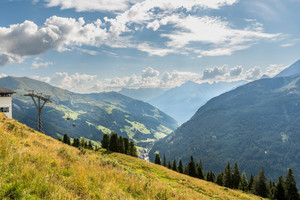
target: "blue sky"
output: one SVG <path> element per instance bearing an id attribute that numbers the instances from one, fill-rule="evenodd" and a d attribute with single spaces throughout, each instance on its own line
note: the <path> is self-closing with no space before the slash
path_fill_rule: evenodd
<path id="1" fill-rule="evenodd" d="M 299 59 L 300 45 L 300 0 L 159 0 L 1 0 L 0 5 L 0 77 L 7 76 L 25 76 L 37 79 L 76 92 L 97 92 L 113 90 L 118 90 L 123 87 L 131 88 L 146 87 L 160 87 L 171 88 L 190 80 L 200 83 L 205 82 L 246 80 L 251 81 L 259 78 L 264 74 L 272 76 Z"/>

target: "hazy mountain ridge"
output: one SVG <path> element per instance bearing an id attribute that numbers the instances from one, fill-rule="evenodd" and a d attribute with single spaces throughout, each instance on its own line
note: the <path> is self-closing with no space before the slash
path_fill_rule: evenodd
<path id="1" fill-rule="evenodd" d="M 144 101 L 144 102 L 148 102 L 157 97 L 161 95 L 169 89 L 163 88 L 142 88 L 134 89 L 122 88 L 122 90 L 117 93 L 119 93 L 132 98 Z"/>
<path id="2" fill-rule="evenodd" d="M 299 60 L 287 68 L 283 70 L 278 74 L 274 77 L 286 77 L 291 76 L 297 74 L 299 74 L 300 72 L 300 60 Z"/>
<path id="3" fill-rule="evenodd" d="M 195 113 L 198 108 L 206 103 L 210 99 L 223 93 L 246 83 L 246 81 L 226 82 L 220 82 L 211 84 L 205 83 L 199 84 L 191 81 L 188 81 L 180 86 L 170 89 L 160 96 L 148 102 L 174 118 L 180 123 L 183 123 L 190 119 Z"/>
<path id="4" fill-rule="evenodd" d="M 72 137 L 79 137 L 83 136 L 87 138 L 99 141 L 102 137 L 103 133 L 109 133 L 113 131 L 124 137 L 128 137 L 135 141 L 138 146 L 148 146 L 156 139 L 164 137 L 177 127 L 176 121 L 149 104 L 125 96 L 114 92 L 109 93 L 91 94 L 90 95 L 73 93 L 69 91 L 54 87 L 46 83 L 27 78 L 6 77 L 0 79 L 0 85 L 18 92 L 13 97 L 13 117 L 31 127 L 36 127 L 36 109 L 30 97 L 22 96 L 29 90 L 33 89 L 37 92 L 41 92 L 45 95 L 50 95 L 54 104 L 46 104 L 43 110 L 43 119 L 44 131 L 51 136 L 56 137 L 60 135 L 67 134 Z M 66 117 L 71 117 L 70 121 L 65 120 Z M 75 123 L 76 127 L 71 126 Z"/>
<path id="5" fill-rule="evenodd" d="M 221 170 L 228 160 L 232 162 L 238 162 L 240 168 L 248 174 L 255 174 L 263 166 L 268 173 L 266 177 L 277 177 L 282 174 L 285 174 L 287 168 L 292 168 L 295 172 L 297 181 L 300 181 L 300 146 L 298 145 L 300 138 L 300 128 L 299 124 L 300 118 L 300 75 L 294 75 L 294 76 L 282 78 L 273 78 L 257 80 L 214 98 L 201 107 L 192 118 L 181 126 L 172 134 L 156 143 L 150 153 L 150 159 L 153 160 L 155 151 L 159 151 L 161 155 L 166 154 L 167 158 L 171 160 L 175 158 L 187 162 L 191 154 L 197 159 L 202 158 L 205 169 L 211 169 L 217 172 Z"/>

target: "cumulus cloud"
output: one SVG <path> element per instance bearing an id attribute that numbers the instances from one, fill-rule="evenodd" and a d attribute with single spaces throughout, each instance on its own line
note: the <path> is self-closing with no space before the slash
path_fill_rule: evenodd
<path id="1" fill-rule="evenodd" d="M 204 80 L 209 79 L 213 79 L 217 77 L 218 76 L 222 76 L 226 74 L 228 67 L 227 65 L 223 65 L 225 66 L 210 68 L 208 68 L 204 70 L 202 78 Z"/>
<path id="2" fill-rule="evenodd" d="M 64 72 L 56 72 L 54 76 L 52 77 L 47 77 L 33 76 L 32 78 L 49 83 L 50 84 L 73 92 L 80 93 L 84 93 L 93 92 L 96 87 L 96 86 L 100 82 L 96 80 L 97 76 L 95 75 L 81 74 L 77 73 L 70 75 L 68 73 Z"/>
<path id="3" fill-rule="evenodd" d="M 34 55 L 38 55 L 50 50 L 53 49 L 60 51 L 69 50 L 70 47 L 75 46 L 89 45 L 90 46 L 99 46 L 104 43 L 105 39 L 107 38 L 107 34 L 106 30 L 100 27 L 102 23 L 100 19 L 93 23 L 85 24 L 84 18 L 79 18 L 78 20 L 71 18 L 65 18 L 54 16 L 47 19 L 43 26 L 40 27 L 33 22 L 27 20 L 20 24 L 11 25 L 9 28 L 0 27 L 0 51 L 2 52 L 0 55 L 0 65 L 4 65 L 4 64 L 22 61 L 26 56 Z"/>
<path id="4" fill-rule="evenodd" d="M 147 67 L 146 69 L 142 70 L 141 77 L 145 79 L 146 78 L 153 78 L 159 76 L 160 72 L 159 74 L 159 71 L 155 70 L 151 67 Z"/>
<path id="5" fill-rule="evenodd" d="M 231 69 L 230 70 L 230 76 L 233 77 L 240 76 L 243 71 L 243 67 L 241 66 L 237 66 Z"/>
<path id="6" fill-rule="evenodd" d="M 254 80 L 259 79 L 262 75 L 263 74 L 261 68 L 257 66 L 254 67 L 246 71 L 245 78 L 247 80 Z"/>

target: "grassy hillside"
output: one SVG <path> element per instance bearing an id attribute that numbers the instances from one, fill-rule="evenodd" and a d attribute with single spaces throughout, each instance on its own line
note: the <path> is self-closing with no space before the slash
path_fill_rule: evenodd
<path id="1" fill-rule="evenodd" d="M 44 132 L 53 137 L 59 137 L 66 134 L 74 138 L 83 137 L 97 141 L 101 140 L 104 133 L 116 132 L 120 135 L 128 138 L 135 142 L 138 146 L 143 147 L 152 146 L 154 141 L 171 133 L 177 126 L 176 121 L 164 113 L 147 103 L 130 98 L 114 92 L 93 94 L 79 94 L 75 93 L 55 87 L 43 82 L 24 77 L 23 78 L 13 77 L 0 78 L 0 85 L 9 89 L 16 91 L 17 93 L 13 95 L 13 117 L 23 123 L 33 128 L 37 127 L 36 126 L 37 111 L 31 98 L 23 96 L 29 90 L 35 90 L 35 92 L 41 92 L 46 95 L 50 95 L 51 99 L 54 103 L 45 105 L 42 112 Z M 70 121 L 66 121 L 67 116 L 71 118 Z M 75 123 L 76 127 L 71 126 Z"/>
<path id="2" fill-rule="evenodd" d="M 0 112 L 0 199 L 109 199 L 232 199 L 261 199 L 261 198 L 251 195 L 221 187 L 208 182 L 183 175 L 154 164 L 135 158 L 121 154 L 100 151 L 96 152 L 87 150 L 79 150 L 75 148 L 64 144 L 46 135 L 39 133 L 28 127 L 13 120 L 8 119 Z"/>

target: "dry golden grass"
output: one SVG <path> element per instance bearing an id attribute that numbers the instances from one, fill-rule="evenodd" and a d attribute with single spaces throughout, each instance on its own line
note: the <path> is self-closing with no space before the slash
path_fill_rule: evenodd
<path id="1" fill-rule="evenodd" d="M 80 150 L 64 144 L 43 134 L 36 132 L 24 125 L 14 120 L 10 120 L 0 113 L 0 199 L 105 199 L 207 199 L 262 199 L 253 195 L 221 187 L 215 184 L 183 175 L 154 164 L 128 156 L 121 154 L 113 153 L 109 153 L 103 150 L 98 152 L 86 150 Z"/>

